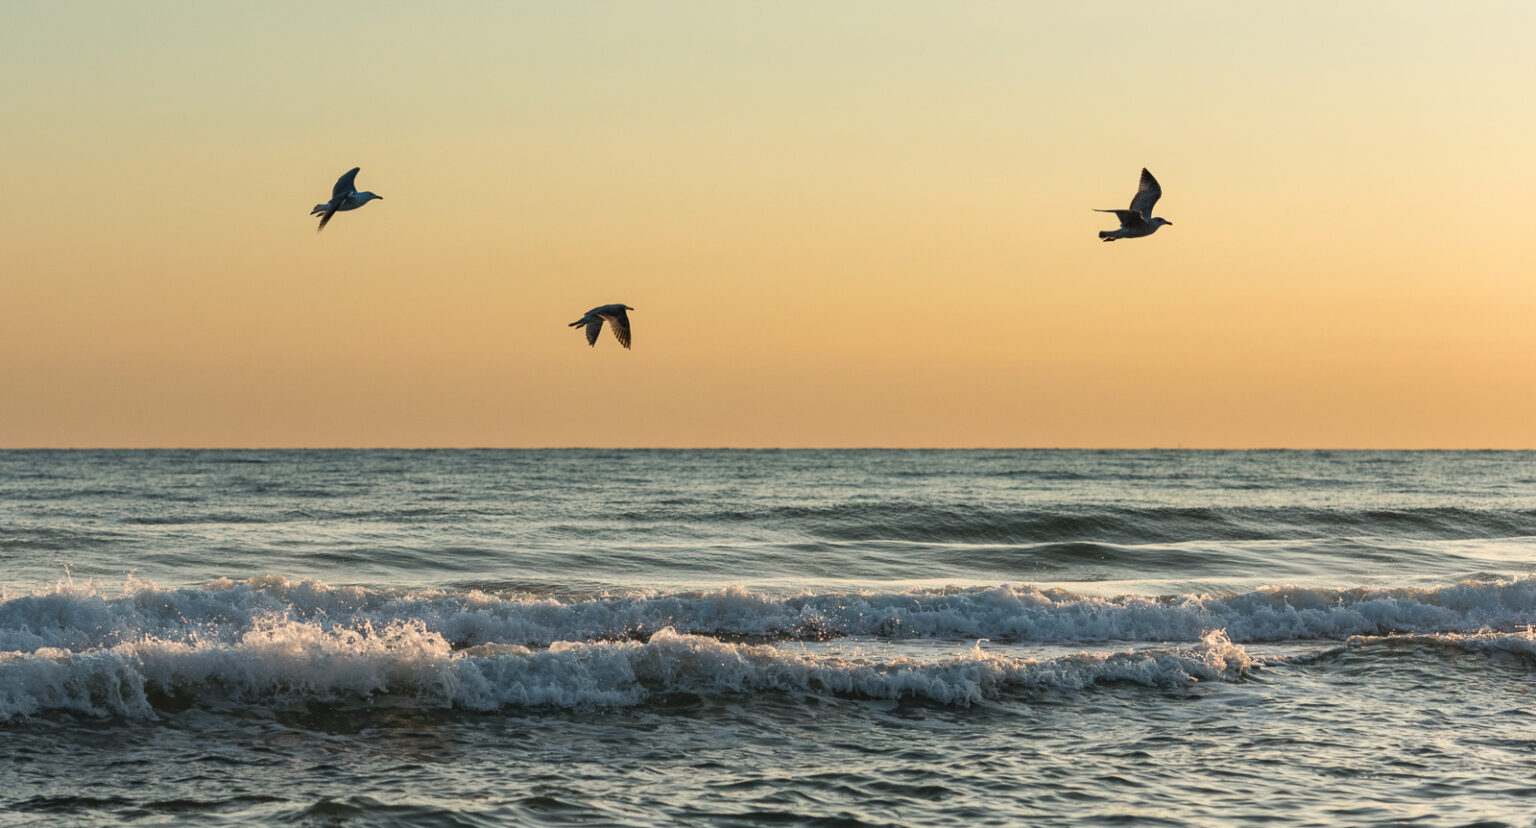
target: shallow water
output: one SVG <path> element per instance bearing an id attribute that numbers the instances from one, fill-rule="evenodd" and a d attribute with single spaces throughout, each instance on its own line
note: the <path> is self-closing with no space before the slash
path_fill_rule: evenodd
<path id="1" fill-rule="evenodd" d="M 1499 452 L 561 451 L 0 452 L 0 819 L 10 824 L 156 822 L 337 824 L 823 824 L 1536 825 L 1536 741 L 1531 740 L 1536 651 L 1536 454 Z"/>

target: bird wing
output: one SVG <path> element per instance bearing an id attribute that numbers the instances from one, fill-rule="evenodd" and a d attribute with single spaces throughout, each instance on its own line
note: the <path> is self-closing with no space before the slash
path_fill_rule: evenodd
<path id="1" fill-rule="evenodd" d="M 1143 167 L 1137 193 L 1133 198 L 1130 205 L 1130 210 L 1137 212 L 1143 218 L 1150 218 L 1152 209 L 1161 196 L 1161 189 L 1159 184 L 1153 176 L 1147 169 Z"/>
<path id="2" fill-rule="evenodd" d="M 1121 224 L 1122 228 L 1137 227 L 1146 223 L 1141 213 L 1134 210 L 1113 210 L 1099 209 L 1095 208 L 1096 211 L 1103 212 L 1109 212 L 1116 215 Z"/>
<path id="3" fill-rule="evenodd" d="M 631 345 L 631 332 L 627 313 L 621 309 L 617 311 L 606 315 L 613 333 L 624 348 L 629 349 Z"/>
<path id="4" fill-rule="evenodd" d="M 595 342 L 600 332 L 604 321 L 602 317 L 594 315 L 588 319 L 585 332 L 589 346 L 595 346 Z"/>
<path id="5" fill-rule="evenodd" d="M 322 231 L 342 203 L 342 199 L 334 199 L 331 203 L 326 205 L 326 209 L 319 222 L 317 229 L 317 233 Z"/>
<path id="6" fill-rule="evenodd" d="M 340 177 L 333 188 L 333 202 L 346 195 L 356 192 L 355 183 L 355 179 L 360 170 L 360 167 L 355 167 Z"/>

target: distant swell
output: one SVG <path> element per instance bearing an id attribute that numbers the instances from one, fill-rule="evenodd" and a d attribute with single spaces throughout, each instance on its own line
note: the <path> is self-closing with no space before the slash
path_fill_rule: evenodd
<path id="1" fill-rule="evenodd" d="M 1039 510 L 890 501 L 870 504 L 850 503 L 824 507 L 778 507 L 759 510 L 663 511 L 629 516 L 638 521 L 664 519 L 721 523 L 760 523 L 771 526 L 804 526 L 811 534 L 833 540 L 896 540 L 927 543 L 1035 544 L 1085 541 L 1118 544 L 1178 543 L 1196 541 L 1250 541 L 1382 536 L 1428 540 L 1455 540 L 1536 536 L 1536 511 L 1515 509 L 1473 509 L 1445 507 L 1360 510 L 1301 507 L 1125 507 L 1101 506 Z"/>

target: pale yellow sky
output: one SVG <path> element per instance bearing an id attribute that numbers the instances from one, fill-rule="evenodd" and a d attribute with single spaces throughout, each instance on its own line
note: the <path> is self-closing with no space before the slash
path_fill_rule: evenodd
<path id="1" fill-rule="evenodd" d="M 0 2 L 0 147 L 0 446 L 864 446 L 1536 447 L 1536 261 L 1525 206 L 1536 191 L 1536 107 L 1530 96 L 1536 3 L 1080 3 L 1076 4 L 860 2 L 394 3 Z M 1157 213 L 1175 222 L 1151 238 L 1102 245 L 1095 236 L 1130 199 L 1140 167 L 1151 167 L 1166 191 Z M 348 167 L 385 200 L 339 216 L 317 237 L 309 210 Z M 633 305 L 634 351 L 605 335 L 594 350 L 565 324 L 610 301 Z"/>

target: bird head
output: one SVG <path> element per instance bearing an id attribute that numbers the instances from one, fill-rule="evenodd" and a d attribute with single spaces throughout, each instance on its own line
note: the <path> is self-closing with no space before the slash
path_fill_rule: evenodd
<path id="1" fill-rule="evenodd" d="M 1160 217 L 1154 217 L 1150 220 L 1160 225 L 1165 225 L 1172 226 L 1173 223 L 1170 221 Z"/>

